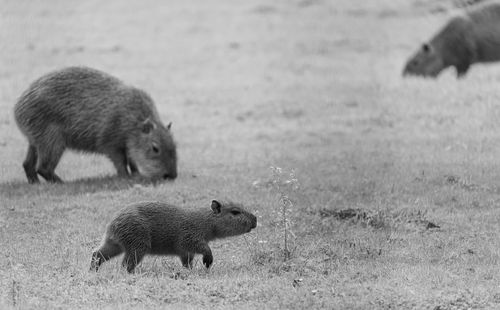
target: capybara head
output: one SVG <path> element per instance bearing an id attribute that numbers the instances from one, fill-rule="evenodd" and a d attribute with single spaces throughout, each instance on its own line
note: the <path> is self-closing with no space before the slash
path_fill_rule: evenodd
<path id="1" fill-rule="evenodd" d="M 228 202 L 223 203 L 216 200 L 213 200 L 211 204 L 211 208 L 213 212 L 212 216 L 216 217 L 215 226 L 215 235 L 219 238 L 240 235 L 249 232 L 257 226 L 257 219 L 254 215 L 247 211 L 239 204 Z"/>
<path id="2" fill-rule="evenodd" d="M 171 123 L 166 127 L 149 119 L 147 119 L 139 124 L 138 134 L 132 136 L 127 145 L 130 157 L 137 167 L 140 174 L 151 179 L 175 179 L 177 176 L 177 162 L 176 145 L 171 134 Z"/>
<path id="3" fill-rule="evenodd" d="M 404 68 L 403 72 L 403 76 L 413 75 L 415 76 L 430 77 L 435 78 L 445 67 L 444 62 L 441 56 L 435 50 L 431 44 L 425 43 L 421 47 L 407 62 Z"/>

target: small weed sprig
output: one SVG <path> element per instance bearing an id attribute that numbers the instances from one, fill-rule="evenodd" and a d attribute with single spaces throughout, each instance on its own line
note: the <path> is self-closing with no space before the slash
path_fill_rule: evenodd
<path id="1" fill-rule="evenodd" d="M 296 237 L 292 230 L 292 222 L 290 215 L 292 209 L 294 205 L 289 196 L 289 193 L 299 189 L 299 183 L 293 170 L 286 172 L 281 168 L 272 166 L 270 168 L 272 172 L 272 182 L 273 188 L 278 192 L 278 196 L 280 220 L 282 227 L 284 248 L 283 250 L 285 261 L 291 258 L 291 248 L 290 244 L 295 242 Z"/>
<path id="2" fill-rule="evenodd" d="M 20 283 L 17 281 L 13 279 L 12 279 L 10 291 L 11 302 L 14 307 L 18 307 L 19 306 L 20 288 Z"/>

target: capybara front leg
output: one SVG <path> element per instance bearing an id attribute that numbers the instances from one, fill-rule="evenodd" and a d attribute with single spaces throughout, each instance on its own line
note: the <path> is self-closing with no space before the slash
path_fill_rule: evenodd
<path id="1" fill-rule="evenodd" d="M 131 174 L 134 175 L 138 174 L 138 172 L 139 172 L 136 164 L 129 156 L 128 158 L 128 165 L 130 169 Z"/>
<path id="2" fill-rule="evenodd" d="M 114 150 L 108 154 L 108 156 L 113 163 L 119 177 L 126 177 L 130 174 L 128 174 L 127 165 L 127 160 L 126 155 L 124 150 Z"/>
<path id="3" fill-rule="evenodd" d="M 145 245 L 141 245 L 136 247 L 132 250 L 127 249 L 123 260 L 122 264 L 127 270 L 130 273 L 134 272 L 135 267 L 140 263 L 145 255 L 148 251 L 148 247 Z"/>
<path id="4" fill-rule="evenodd" d="M 204 264 L 206 268 L 210 268 L 213 262 L 213 257 L 212 252 L 208 244 L 204 243 L 205 244 L 200 244 L 198 248 L 199 248 L 199 253 L 203 255 L 203 264 Z"/>

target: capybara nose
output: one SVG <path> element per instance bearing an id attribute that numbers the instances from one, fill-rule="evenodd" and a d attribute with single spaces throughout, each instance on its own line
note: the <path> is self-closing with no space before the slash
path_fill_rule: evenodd
<path id="1" fill-rule="evenodd" d="M 251 228 L 253 229 L 257 227 L 257 219 L 254 215 L 252 222 L 252 224 Z"/>

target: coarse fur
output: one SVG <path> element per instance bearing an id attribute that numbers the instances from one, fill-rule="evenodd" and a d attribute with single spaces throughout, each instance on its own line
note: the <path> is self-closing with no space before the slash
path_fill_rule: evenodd
<path id="1" fill-rule="evenodd" d="M 203 254 L 203 265 L 209 268 L 214 260 L 208 243 L 213 240 L 243 234 L 251 231 L 257 224 L 257 220 L 254 215 L 244 210 L 241 205 L 229 202 L 224 204 L 214 199 L 211 204 L 211 210 L 205 210 L 187 211 L 162 202 L 143 202 L 130 205 L 121 210 L 109 224 L 100 247 L 93 252 L 90 270 L 96 271 L 103 262 L 125 252 L 122 264 L 131 273 L 146 254 L 161 255 L 175 255 L 180 258 L 184 267 L 191 268 L 194 254 Z"/>
<path id="2" fill-rule="evenodd" d="M 177 175 L 177 161 L 176 146 L 171 133 L 171 124 L 164 126 L 150 96 L 142 90 L 126 85 L 118 79 L 98 70 L 84 67 L 69 67 L 43 76 L 34 82 L 30 86 L 21 96 L 14 108 L 15 119 L 18 126 L 29 142 L 28 152 L 23 165 L 29 183 L 39 182 L 37 173 L 50 182 L 63 182 L 54 171 L 65 149 L 104 154 L 113 162 L 119 176 L 128 176 L 138 173 L 151 179 L 166 178 L 174 179 Z"/>
<path id="3" fill-rule="evenodd" d="M 489 1 L 484 4 L 481 4 L 462 15 L 453 18 L 428 42 L 423 44 L 419 50 L 408 60 L 403 71 L 403 76 L 409 75 L 435 78 L 439 75 L 441 71 L 449 67 L 455 67 L 457 73 L 457 77 L 463 77 L 467 72 L 472 64 L 490 62 L 500 61 L 500 2 L 496 1 Z"/>

